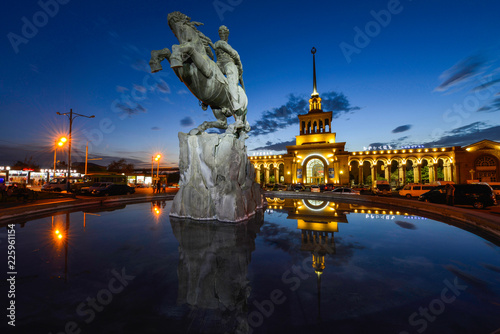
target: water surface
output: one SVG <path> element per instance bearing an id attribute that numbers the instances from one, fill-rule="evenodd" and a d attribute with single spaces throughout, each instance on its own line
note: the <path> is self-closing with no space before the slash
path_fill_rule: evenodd
<path id="1" fill-rule="evenodd" d="M 267 210 L 247 223 L 228 224 L 182 220 L 167 217 L 171 202 L 133 204 L 103 211 L 64 212 L 16 225 L 16 330 L 26 333 L 200 333 L 326 333 L 490 333 L 500 327 L 500 249 L 494 240 L 488 241 L 476 235 L 445 223 L 399 212 L 345 203 L 286 199 L 271 199 Z M 0 249 L 7 254 L 7 228 L 0 229 Z M 3 279 L 2 296 L 9 288 Z M 5 319 L 0 326 L 8 329 Z"/>

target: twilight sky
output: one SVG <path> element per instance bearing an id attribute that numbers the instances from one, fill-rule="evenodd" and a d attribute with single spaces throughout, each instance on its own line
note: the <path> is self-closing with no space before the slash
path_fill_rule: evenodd
<path id="1" fill-rule="evenodd" d="M 76 118 L 73 125 L 73 161 L 83 161 L 88 140 L 90 158 L 103 158 L 101 165 L 123 158 L 139 166 L 149 166 L 152 155 L 161 152 L 166 159 L 161 165 L 175 166 L 178 162 L 178 131 L 186 132 L 206 120 L 214 118 L 210 110 L 204 111 L 198 105 L 198 101 L 177 78 L 165 61 L 161 73 L 150 74 L 149 67 L 150 52 L 179 43 L 167 25 L 167 13 L 178 10 L 205 25 L 198 28 L 214 42 L 218 40 L 218 27 L 223 24 L 230 28 L 229 42 L 240 54 L 244 70 L 243 76 L 249 101 L 248 118 L 253 129 L 247 142 L 249 153 L 272 150 L 283 152 L 299 132 L 297 114 L 308 112 L 307 101 L 312 91 L 312 46 L 317 47 L 316 60 L 318 91 L 323 100 L 323 110 L 334 112 L 333 130 L 349 151 L 362 150 L 370 146 L 389 145 L 396 147 L 407 145 L 443 146 L 466 145 L 483 139 L 500 140 L 500 26 L 498 1 L 430 0 L 311 1 L 211 0 L 116 1 L 46 0 L 37 1 L 19 0 L 6 3 L 1 15 L 0 113 L 1 117 L 0 146 L 0 165 L 11 165 L 16 161 L 31 157 L 45 168 L 52 166 L 55 137 L 68 131 L 68 118 L 56 114 L 72 111 L 87 115 L 96 115 L 94 119 Z M 57 159 L 65 159 L 65 153 L 60 151 Z"/>

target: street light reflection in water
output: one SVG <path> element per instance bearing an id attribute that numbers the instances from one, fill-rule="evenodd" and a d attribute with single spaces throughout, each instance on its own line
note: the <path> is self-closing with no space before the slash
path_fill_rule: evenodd
<path id="1" fill-rule="evenodd" d="M 68 323 L 74 323 L 84 332 L 153 333 L 166 326 L 171 333 L 195 332 L 288 333 L 322 333 L 334 330 L 338 333 L 375 332 L 417 333 L 445 333 L 450 328 L 464 332 L 491 332 L 499 327 L 497 301 L 500 294 L 500 252 L 498 240 L 487 239 L 447 224 L 406 212 L 341 202 L 283 199 L 267 199 L 267 209 L 246 222 L 230 223 L 169 218 L 170 201 L 158 201 L 75 212 L 66 212 L 26 222 L 16 227 L 18 275 L 29 279 L 20 280 L 16 298 L 18 309 L 16 327 L 25 332 L 62 332 Z M 96 296 L 99 308 L 92 317 L 75 311 L 82 303 L 92 308 L 87 296 Z M 126 284 L 118 295 L 113 293 L 120 276 Z M 106 299 L 110 290 L 113 299 Z"/>

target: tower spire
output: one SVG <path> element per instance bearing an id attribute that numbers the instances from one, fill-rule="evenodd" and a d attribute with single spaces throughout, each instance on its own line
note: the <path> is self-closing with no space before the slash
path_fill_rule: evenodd
<path id="1" fill-rule="evenodd" d="M 311 96 L 315 97 L 320 95 L 317 93 L 316 76 L 315 61 L 315 54 L 317 50 L 314 46 L 311 51 L 311 52 L 313 56 L 313 93 Z"/>
<path id="2" fill-rule="evenodd" d="M 316 79 L 316 75 L 315 58 L 316 49 L 314 46 L 311 50 L 311 52 L 313 56 L 313 94 L 312 92 L 311 97 L 309 100 L 309 112 L 320 112 L 322 111 L 321 106 L 321 99 L 317 91 Z"/>

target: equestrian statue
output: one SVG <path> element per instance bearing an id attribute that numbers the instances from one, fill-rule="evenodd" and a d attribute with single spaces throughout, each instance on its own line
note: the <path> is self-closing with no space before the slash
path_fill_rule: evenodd
<path id="1" fill-rule="evenodd" d="M 189 132 L 190 135 L 198 135 L 210 128 L 224 129 L 228 133 L 240 137 L 247 138 L 250 126 L 246 119 L 248 99 L 245 93 L 242 75 L 243 69 L 239 55 L 228 43 L 229 29 L 222 25 L 219 29 L 220 40 L 214 43 L 196 28 L 203 23 L 193 21 L 186 15 L 176 11 L 168 14 L 167 20 L 170 28 L 179 41 L 179 45 L 172 45 L 172 52 L 167 48 L 151 51 L 150 65 L 152 73 L 162 70 L 161 61 L 167 59 L 178 78 L 186 85 L 193 95 L 199 99 L 201 107 L 205 110 L 210 106 L 217 121 L 206 121 Z M 233 116 L 236 121 L 228 126 L 227 118 Z M 212 48 L 217 58 L 215 63 Z"/>

